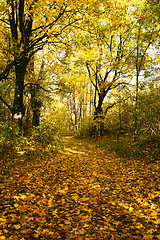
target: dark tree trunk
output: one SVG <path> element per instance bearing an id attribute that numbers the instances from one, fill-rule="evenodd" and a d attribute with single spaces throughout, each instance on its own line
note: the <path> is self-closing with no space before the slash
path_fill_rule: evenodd
<path id="1" fill-rule="evenodd" d="M 104 114 L 102 109 L 103 101 L 106 95 L 106 92 L 104 91 L 99 93 L 98 94 L 98 104 L 99 105 L 95 106 L 94 117 L 94 123 L 95 121 L 94 128 L 94 135 L 97 139 L 98 136 L 102 136 L 103 135 L 104 125 Z"/>
<path id="2" fill-rule="evenodd" d="M 95 122 L 94 127 L 94 137 L 98 138 L 98 136 L 102 136 L 103 135 L 104 125 L 104 114 L 102 108 L 102 106 L 98 106 L 95 110 L 94 115 L 94 124 Z"/>
<path id="3" fill-rule="evenodd" d="M 23 100 L 24 85 L 24 81 L 26 69 L 28 61 L 26 60 L 24 61 L 22 61 L 22 63 L 15 66 L 16 77 L 15 86 L 15 90 L 14 99 L 12 115 L 14 116 L 15 113 L 21 113 L 23 119 L 24 113 L 25 115 L 25 110 Z"/>
<path id="4" fill-rule="evenodd" d="M 20 63 L 15 65 L 15 71 L 16 75 L 15 88 L 14 99 L 12 111 L 12 117 L 16 119 L 18 119 L 20 130 L 21 134 L 23 130 L 23 118 L 25 114 L 25 108 L 23 99 L 24 91 L 24 81 L 26 69 L 28 63 L 28 59 L 24 57 L 24 59 L 22 59 Z"/>
<path id="5" fill-rule="evenodd" d="M 36 126 L 35 127 L 39 126 L 40 121 L 41 107 L 42 103 L 41 105 L 41 99 L 40 101 L 39 97 L 37 97 L 39 91 L 39 87 L 35 85 L 32 85 L 31 88 L 31 105 L 33 113 L 32 124 L 32 126 Z"/>

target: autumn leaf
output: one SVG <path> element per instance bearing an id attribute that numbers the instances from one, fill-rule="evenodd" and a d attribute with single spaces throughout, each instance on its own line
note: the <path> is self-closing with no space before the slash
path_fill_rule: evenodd
<path id="1" fill-rule="evenodd" d="M 118 239 L 125 236 L 134 237 L 135 232 L 140 239 L 143 235 L 144 240 L 148 237 L 159 235 L 158 229 L 159 219 L 159 192 L 156 184 L 153 180 L 151 185 L 146 184 L 151 180 L 153 169 L 157 169 L 157 165 L 146 165 L 133 159 L 125 161 L 113 154 L 98 147 L 96 143 L 91 140 L 82 139 L 66 138 L 66 148 L 71 150 L 67 155 L 66 151 L 48 156 L 44 155 L 43 160 L 38 157 L 28 166 L 23 160 L 23 165 L 19 164 L 9 170 L 6 176 L 2 175 L 3 179 L 1 197 L 4 203 L 0 207 L 3 210 L 1 214 L 0 221 L 1 228 L 0 235 L 2 239 L 14 238 L 15 232 L 19 239 L 36 237 L 58 239 L 58 238 L 77 239 L 83 239 L 84 237 L 90 239 L 99 238 L 107 239 L 114 238 Z M 83 152 L 83 154 L 77 154 L 77 152 Z M 12 193 L 10 189 L 13 185 Z M 144 195 L 144 192 L 150 193 Z"/>

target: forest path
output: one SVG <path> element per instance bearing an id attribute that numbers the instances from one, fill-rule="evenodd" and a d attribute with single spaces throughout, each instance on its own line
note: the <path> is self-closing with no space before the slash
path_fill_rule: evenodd
<path id="1" fill-rule="evenodd" d="M 159 169 L 157 164 L 144 165 L 142 161 L 128 160 L 123 159 L 98 147 L 97 143 L 88 139 L 77 139 L 69 137 L 65 138 L 66 144 L 65 150 L 61 153 L 54 155 L 50 153 L 46 153 L 42 151 L 41 156 L 36 154 L 17 159 L 14 163 L 14 168 L 5 166 L 2 170 L 0 202 L 0 209 L 2 213 L 0 217 L 0 239 L 13 239 L 17 240 L 22 239 L 75 239 L 80 240 L 115 239 L 150 239 L 160 239 L 160 215 Z"/>

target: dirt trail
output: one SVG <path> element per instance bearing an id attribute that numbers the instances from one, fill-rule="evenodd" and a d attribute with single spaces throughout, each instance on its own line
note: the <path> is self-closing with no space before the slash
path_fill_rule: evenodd
<path id="1" fill-rule="evenodd" d="M 42 153 L 41 159 L 35 156 L 28 162 L 21 159 L 20 163 L 14 170 L 9 170 L 7 177 L 4 177 L 1 187 L 3 189 L 0 196 L 3 202 L 0 206 L 3 211 L 1 216 L 0 239 L 59 239 L 95 240 L 100 239 L 140 239 L 160 239 L 159 178 L 159 168 L 156 164 L 144 165 L 139 161 L 122 159 L 98 147 L 96 143 L 90 140 L 80 140 L 72 138 L 66 138 L 66 144 L 65 151 L 56 155 Z"/>
<path id="2" fill-rule="evenodd" d="M 67 141 L 65 154 L 71 159 L 73 172 L 79 176 L 74 176 L 79 183 L 78 188 L 82 190 L 83 198 L 78 199 L 81 201 L 86 197 L 88 199 L 86 203 L 88 208 L 88 212 L 92 213 L 87 221 L 88 226 L 88 230 L 93 228 L 96 224 L 96 230 L 98 235 L 87 238 L 89 239 L 97 239 L 101 231 L 102 239 L 110 239 L 112 235 L 114 239 L 160 239 L 160 196 L 159 173 L 159 167 L 155 164 L 151 164 L 147 166 L 140 161 L 132 159 L 133 160 L 126 160 L 118 157 L 112 153 L 112 154 L 103 149 L 97 147 L 97 143 L 89 140 L 80 140 L 72 138 L 68 138 Z"/>

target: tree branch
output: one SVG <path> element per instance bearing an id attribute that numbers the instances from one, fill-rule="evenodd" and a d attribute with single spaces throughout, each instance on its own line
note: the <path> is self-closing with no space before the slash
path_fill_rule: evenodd
<path id="1" fill-rule="evenodd" d="M 24 90 L 26 86 L 27 88 L 28 85 L 32 86 L 36 86 L 40 88 L 46 92 L 54 92 L 59 90 L 59 88 L 52 89 L 48 90 L 44 88 L 37 83 L 28 83 L 24 85 Z"/>
<path id="2" fill-rule="evenodd" d="M 0 96 L 0 99 L 8 108 L 12 113 L 12 107 L 1 97 L 3 96 Z"/>
<path id="3" fill-rule="evenodd" d="M 112 105 L 108 106 L 105 110 L 105 115 L 106 115 L 109 109 L 115 106 L 118 102 L 114 102 Z"/>

